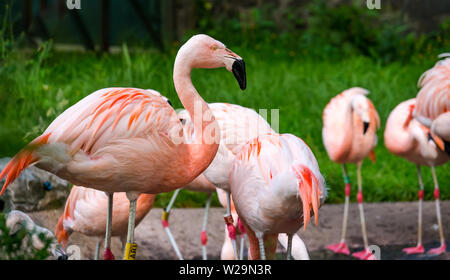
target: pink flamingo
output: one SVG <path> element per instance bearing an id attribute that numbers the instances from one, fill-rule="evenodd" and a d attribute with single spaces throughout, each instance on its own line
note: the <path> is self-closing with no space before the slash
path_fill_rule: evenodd
<path id="1" fill-rule="evenodd" d="M 417 95 L 416 107 L 413 114 L 416 119 L 431 130 L 431 136 L 440 149 L 450 155 L 450 53 L 444 53 L 439 56 L 442 60 L 438 61 L 434 67 L 423 73 L 419 80 L 418 84 L 421 89 Z"/>
<path id="2" fill-rule="evenodd" d="M 326 191 L 323 178 L 316 160 L 311 150 L 300 138 L 290 134 L 267 134 L 254 138 L 244 145 L 234 160 L 230 174 L 230 186 L 236 210 L 247 232 L 250 247 L 249 259 L 274 259 L 279 233 L 288 233 L 288 246 L 287 259 L 291 258 L 292 238 L 302 225 L 306 228 L 311 216 L 311 211 L 315 216 L 315 222 L 318 223 L 318 210 L 326 196 Z"/>
<path id="3" fill-rule="evenodd" d="M 424 195 L 424 189 L 420 167 L 420 165 L 430 166 L 431 167 L 435 188 L 435 194 L 437 206 L 437 214 L 441 245 L 439 248 L 432 249 L 427 253 L 432 254 L 440 254 L 445 252 L 446 248 L 442 225 L 438 196 L 439 188 L 435 172 L 435 166 L 441 165 L 450 160 L 449 156 L 438 148 L 436 146 L 434 142 L 429 140 L 429 129 L 424 126 L 413 118 L 413 111 L 417 100 L 413 98 L 399 104 L 390 114 L 387 121 L 384 136 L 385 147 L 392 153 L 396 155 L 401 156 L 417 165 L 417 170 L 420 189 L 418 193 L 419 200 L 418 219 L 418 242 L 416 247 L 406 248 L 402 250 L 408 254 L 419 254 L 424 253 L 424 248 L 422 244 L 422 202 Z"/>
<path id="4" fill-rule="evenodd" d="M 74 232 L 78 232 L 88 236 L 99 237 L 97 243 L 95 255 L 95 259 L 98 259 L 100 244 L 105 237 L 107 220 L 106 210 L 109 202 L 108 195 L 104 192 L 89 188 L 77 186 L 73 186 L 66 202 L 64 212 L 59 219 L 56 228 L 55 234 L 59 242 L 66 246 L 70 235 Z M 115 259 L 110 248 L 110 236 L 117 236 L 121 237 L 123 249 L 125 245 L 125 236 L 127 232 L 129 201 L 124 192 L 119 192 L 114 195 L 113 200 L 114 206 L 112 215 L 114 218 L 111 228 L 111 233 L 105 240 L 105 246 L 104 259 Z M 137 226 L 152 208 L 155 198 L 155 194 L 141 194 L 137 200 L 135 224 Z"/>
<path id="5" fill-rule="evenodd" d="M 342 164 L 344 176 L 345 188 L 345 202 L 341 241 L 338 243 L 327 246 L 327 248 L 337 253 L 349 254 L 349 250 L 345 241 L 350 191 L 350 182 L 345 164 L 348 163 L 356 163 L 357 167 L 358 191 L 357 197 L 360 214 L 364 247 L 364 251 L 352 253 L 354 257 L 362 259 L 375 259 L 370 251 L 367 237 L 363 206 L 363 198 L 361 174 L 361 167 L 363 159 L 369 155 L 374 162 L 375 158 L 373 150 L 377 142 L 376 130 L 379 126 L 380 120 L 375 108 L 372 103 L 366 96 L 369 92 L 365 89 L 356 87 L 344 91 L 332 99 L 325 108 L 323 114 L 323 126 L 322 135 L 324 144 L 330 159 L 338 163 Z"/>
<path id="6" fill-rule="evenodd" d="M 236 244 L 236 231 L 233 217 L 231 213 L 231 206 L 229 176 L 230 170 L 235 157 L 245 143 L 256 136 L 274 132 L 266 120 L 253 110 L 238 105 L 225 103 L 211 103 L 209 106 L 219 125 L 220 135 L 220 143 L 218 151 L 214 159 L 203 174 L 215 187 L 222 189 L 227 193 L 227 210 L 224 219 L 233 247 L 236 260 L 239 256 Z M 179 112 L 180 119 L 184 122 L 185 135 L 193 135 L 194 130 L 192 120 L 187 112 Z"/>
<path id="7" fill-rule="evenodd" d="M 125 259 L 134 259 L 136 247 L 134 240 L 134 225 L 137 199 L 140 193 L 156 194 L 162 192 L 168 192 L 186 185 L 198 176 L 213 160 L 219 146 L 219 134 L 216 121 L 207 104 L 198 93 L 192 83 L 190 73 L 193 68 L 216 68 L 223 67 L 233 72 L 242 90 L 246 87 L 245 65 L 242 59 L 218 41 L 206 35 L 195 35 L 181 47 L 176 56 L 173 75 L 174 85 L 181 102 L 194 122 L 195 137 L 191 143 L 184 143 L 183 138 L 183 128 L 174 109 L 162 98 L 142 89 L 120 88 L 107 88 L 96 91 L 69 108 L 53 121 L 43 134 L 34 140 L 15 156 L 0 174 L 0 178 L 7 177 L 0 194 L 4 193 L 8 185 L 18 177 L 21 171 L 29 165 L 33 164 L 75 184 L 111 193 L 116 192 L 126 192 L 130 201 L 129 222 Z"/>

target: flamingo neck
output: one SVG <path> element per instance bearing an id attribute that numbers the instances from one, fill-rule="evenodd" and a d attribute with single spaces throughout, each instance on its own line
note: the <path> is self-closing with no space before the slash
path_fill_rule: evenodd
<path id="1" fill-rule="evenodd" d="M 191 78 L 191 67 L 189 62 L 184 53 L 178 54 L 175 61 L 173 77 L 175 88 L 181 102 L 193 121 L 194 133 L 194 138 L 192 142 L 187 144 L 188 152 L 187 162 L 185 166 L 188 172 L 189 179 L 193 179 L 199 175 L 203 170 L 207 168 L 214 158 L 219 147 L 220 135 L 217 123 L 212 112 L 207 104 L 198 93 L 193 84 Z"/>

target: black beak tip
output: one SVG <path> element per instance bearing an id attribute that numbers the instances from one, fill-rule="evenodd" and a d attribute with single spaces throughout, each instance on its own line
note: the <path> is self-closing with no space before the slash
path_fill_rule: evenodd
<path id="1" fill-rule="evenodd" d="M 245 65 L 244 61 L 240 59 L 236 59 L 233 63 L 232 67 L 232 71 L 242 91 L 246 89 L 246 74 Z"/>
<path id="2" fill-rule="evenodd" d="M 366 134 L 367 131 L 369 126 L 369 122 L 363 122 L 363 134 Z"/>

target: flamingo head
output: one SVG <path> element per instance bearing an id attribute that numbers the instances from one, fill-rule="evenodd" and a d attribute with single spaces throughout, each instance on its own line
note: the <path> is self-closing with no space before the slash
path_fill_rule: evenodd
<path id="1" fill-rule="evenodd" d="M 245 63 L 241 57 L 227 48 L 224 44 L 205 34 L 198 34 L 190 38 L 180 49 L 177 55 L 177 57 L 181 55 L 192 68 L 217 68 L 224 67 L 229 71 L 233 73 L 242 91 L 246 88 L 246 78 Z"/>

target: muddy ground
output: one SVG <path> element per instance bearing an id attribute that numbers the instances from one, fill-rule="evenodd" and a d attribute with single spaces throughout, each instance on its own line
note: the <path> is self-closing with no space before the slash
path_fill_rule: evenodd
<path id="1" fill-rule="evenodd" d="M 434 257 L 423 255 L 406 257 L 401 251 L 402 247 L 415 245 L 417 238 L 417 203 L 411 202 L 398 202 L 394 203 L 368 203 L 364 205 L 366 216 L 369 243 L 381 246 L 381 259 L 445 259 L 450 260 L 450 244 L 447 244 L 448 252 L 440 256 Z M 323 249 L 328 244 L 336 242 L 340 239 L 343 205 L 335 204 L 327 204 L 320 209 L 319 226 L 309 225 L 305 233 L 300 229 L 299 234 L 303 239 L 309 250 L 311 259 L 353 259 L 349 256 L 336 255 Z M 135 235 L 138 246 L 137 259 L 178 259 L 170 245 L 168 239 L 160 221 L 162 209 L 153 209 L 136 229 Z M 204 209 L 178 209 L 174 208 L 170 217 L 170 227 L 181 251 L 185 259 L 201 259 L 201 250 L 200 233 Z M 222 208 L 212 208 L 209 215 L 208 232 L 208 259 L 219 259 L 224 233 L 223 215 L 226 211 Z M 436 213 L 435 202 L 424 202 L 423 211 L 424 230 L 423 238 L 426 249 L 438 245 L 439 236 L 436 219 Z M 356 204 L 350 204 L 347 240 L 351 253 L 362 248 L 362 241 L 360 221 L 358 208 Z M 53 230 L 63 209 L 29 213 L 35 222 Z M 70 237 L 70 244 L 80 245 L 83 259 L 92 259 L 96 240 L 76 233 Z M 450 201 L 443 201 L 441 205 L 442 215 L 446 239 L 450 241 Z M 116 236 L 112 242 L 112 250 L 118 259 L 121 254 L 121 242 Z M 280 254 L 284 251 L 279 248 Z"/>

